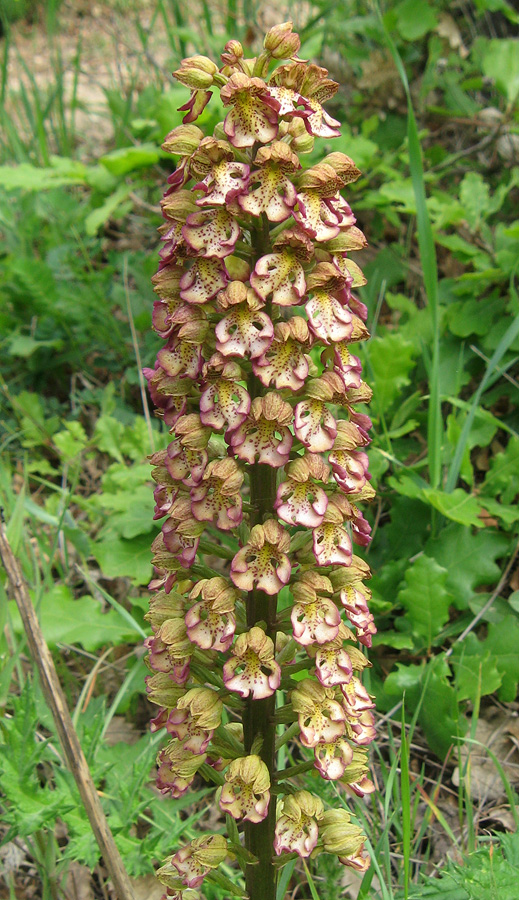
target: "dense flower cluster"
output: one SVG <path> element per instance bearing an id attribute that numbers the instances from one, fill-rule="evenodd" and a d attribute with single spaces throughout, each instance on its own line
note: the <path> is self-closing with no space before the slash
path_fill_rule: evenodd
<path id="1" fill-rule="evenodd" d="M 168 135 L 163 147 L 179 159 L 162 202 L 164 220 L 152 326 L 165 341 L 154 368 L 145 370 L 151 396 L 172 437 L 168 447 L 152 456 L 157 518 L 165 520 L 153 546 L 154 577 L 151 585 L 148 694 L 160 709 L 151 727 L 165 729 L 171 740 L 158 756 L 158 787 L 175 798 L 185 794 L 198 774 L 216 783 L 219 809 L 243 825 L 249 862 L 256 846 L 253 829 L 269 828 L 269 860 L 260 860 L 256 878 L 286 852 L 308 857 L 318 848 L 337 855 L 343 864 L 365 870 L 364 836 L 344 808 L 325 811 L 321 800 L 276 770 L 276 748 L 293 737 L 299 758 L 359 796 L 370 791 L 365 749 L 374 737 L 373 703 L 358 677 L 369 663 L 355 642 L 369 648 L 375 628 L 369 609 L 368 566 L 353 550 L 370 542 L 370 528 L 358 504 L 373 498 L 368 469 L 369 417 L 358 408 L 372 397 L 351 345 L 368 337 L 365 306 L 352 293 L 366 281 L 351 254 L 367 245 L 342 191 L 361 174 L 351 159 L 339 151 L 304 169 L 299 158 L 312 151 L 315 139 L 339 136 L 339 124 L 322 106 L 338 90 L 325 69 L 298 59 L 299 39 L 287 22 L 270 30 L 258 58 L 245 60 L 242 45 L 232 39 L 224 49 L 221 68 L 203 55 L 185 59 L 175 77 L 191 90 L 183 123 Z M 236 845 L 217 834 L 193 841 L 176 853 L 160 873 L 170 898 L 189 898 Z M 209 137 L 194 123 L 217 90 L 228 113 Z M 269 74 L 271 62 L 287 60 Z"/>

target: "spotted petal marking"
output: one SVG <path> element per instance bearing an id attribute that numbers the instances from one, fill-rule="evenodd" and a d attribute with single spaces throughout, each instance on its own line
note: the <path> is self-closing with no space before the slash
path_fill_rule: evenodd
<path id="1" fill-rule="evenodd" d="M 322 684 L 329 687 L 344 683 L 348 683 L 351 679 L 353 672 L 352 661 L 346 649 L 342 646 L 338 646 L 334 643 L 329 643 L 319 648 L 316 655 L 316 674 Z"/>
<path id="2" fill-rule="evenodd" d="M 337 484 L 344 493 L 358 493 L 366 485 L 369 478 L 371 477 L 368 471 L 369 462 L 367 454 L 360 451 L 332 450 L 329 457 L 329 461 Z"/>
<path id="3" fill-rule="evenodd" d="M 203 425 L 219 430 L 225 427 L 229 429 L 237 428 L 246 418 L 250 410 L 251 402 L 250 396 L 243 386 L 233 381 L 224 379 L 219 379 L 204 384 L 200 400 L 200 416 Z"/>
<path id="4" fill-rule="evenodd" d="M 259 463 L 267 464 L 275 468 L 283 466 L 288 460 L 293 438 L 288 427 L 279 425 L 276 421 L 269 421 L 263 417 L 258 420 L 246 420 L 236 429 L 226 434 L 226 439 L 235 454 L 241 459 L 253 464 L 257 458 Z"/>
<path id="5" fill-rule="evenodd" d="M 191 490 L 191 507 L 193 514 L 198 521 L 215 521 L 216 527 L 227 532 L 236 526 L 242 521 L 242 501 L 239 493 L 244 477 L 236 462 L 232 459 L 210 461 L 201 482 Z"/>
<path id="6" fill-rule="evenodd" d="M 303 386 L 309 370 L 309 364 L 302 347 L 297 341 L 289 339 L 285 341 L 274 340 L 265 353 L 260 358 L 253 360 L 253 371 L 265 387 L 274 384 L 277 389 L 287 388 L 296 391 Z"/>
<path id="7" fill-rule="evenodd" d="M 272 302 L 280 306 L 293 306 L 299 304 L 305 293 L 306 285 L 303 267 L 291 252 L 285 251 L 277 253 L 271 253 L 259 259 L 251 276 L 250 283 L 257 293 L 265 300 L 272 294 Z"/>
<path id="8" fill-rule="evenodd" d="M 296 435 L 308 450 L 313 453 L 322 453 L 332 448 L 337 432 L 337 423 L 323 401 L 313 399 L 308 401 L 302 401 L 295 406 L 294 430 Z"/>
<path id="9" fill-rule="evenodd" d="M 315 602 L 294 604 L 291 614 L 291 618 L 294 639 L 303 646 L 314 644 L 325 644 L 335 639 L 339 631 L 340 617 L 339 611 L 333 601 L 318 595 Z"/>
<path id="10" fill-rule="evenodd" d="M 183 276 L 180 283 L 180 296 L 189 303 L 198 304 L 206 303 L 225 287 L 228 281 L 228 275 L 223 264 L 219 259 L 207 258 L 199 258 L 194 261 L 191 267 Z"/>
<path id="11" fill-rule="evenodd" d="M 351 565 L 352 555 L 352 544 L 346 529 L 340 525 L 332 523 L 324 523 L 313 530 L 313 551 L 318 566 L 340 565 L 347 566 Z"/>
<path id="12" fill-rule="evenodd" d="M 278 101 L 270 96 L 266 85 L 258 78 L 250 78 L 240 73 L 234 73 L 220 93 L 225 105 L 232 104 L 232 108 L 227 115 L 224 122 L 224 131 L 232 145 L 238 148 L 251 147 L 257 142 L 264 144 L 268 143 L 275 138 L 278 132 Z"/>
<path id="13" fill-rule="evenodd" d="M 267 520 L 264 526 L 254 526 L 249 537 L 249 541 L 234 557 L 231 564 L 231 578 L 236 587 L 248 591 L 256 588 L 270 595 L 275 595 L 289 581 L 291 573 L 291 562 L 285 551 L 289 548 L 289 537 L 280 524 L 274 520 Z"/>
<path id="14" fill-rule="evenodd" d="M 310 101 L 295 90 L 282 86 L 269 85 L 268 89 L 269 95 L 275 99 L 279 105 L 278 115 L 290 118 L 297 116 L 304 118 L 311 114 L 313 108 Z"/>
<path id="15" fill-rule="evenodd" d="M 224 683 L 228 689 L 236 691 L 244 698 L 251 694 L 253 699 L 260 699 L 272 695 L 279 686 L 281 673 L 280 667 L 274 658 L 274 645 L 272 639 L 266 635 L 262 628 L 254 626 L 247 632 L 241 634 L 237 639 L 232 651 L 232 658 L 225 663 L 223 670 Z"/>
<path id="16" fill-rule="evenodd" d="M 235 306 L 217 325 L 215 331 L 217 340 L 216 348 L 224 357 L 233 356 L 253 359 L 262 355 L 268 348 L 273 340 L 274 330 L 272 322 L 265 312 L 251 310 L 247 304 L 243 303 Z"/>
<path id="17" fill-rule="evenodd" d="M 181 341 L 174 337 L 166 347 L 159 351 L 157 357 L 159 364 L 168 376 L 181 376 L 193 379 L 197 378 L 201 371 L 203 361 L 201 351 L 201 346 Z"/>
<path id="18" fill-rule="evenodd" d="M 185 618 L 188 636 L 191 641 L 201 648 L 207 650 L 211 649 L 223 652 L 227 651 L 232 643 L 235 631 L 236 622 L 233 610 L 223 611 L 219 609 L 214 609 L 210 600 L 197 602 L 188 612 Z"/>
<path id="19" fill-rule="evenodd" d="M 208 461 L 208 455 L 206 450 L 190 449 L 182 446 L 178 438 L 169 444 L 165 464 L 168 471 L 173 479 L 177 481 L 181 481 L 189 487 L 196 485 L 201 481 Z"/>
<path id="20" fill-rule="evenodd" d="M 248 165 L 243 163 L 224 160 L 214 166 L 203 180 L 194 186 L 193 190 L 202 190 L 206 195 L 196 200 L 197 206 L 218 205 L 227 205 L 240 194 L 247 190 L 250 169 Z"/>
<path id="21" fill-rule="evenodd" d="M 317 192 L 308 191 L 297 194 L 297 206 L 293 212 L 294 218 L 308 235 L 318 242 L 324 242 L 330 240 L 339 234 L 342 217 L 340 213 L 334 211 Z"/>
<path id="22" fill-rule="evenodd" d="M 307 131 L 312 135 L 316 137 L 327 138 L 340 137 L 340 122 L 330 116 L 322 106 L 320 102 L 314 98 L 308 98 L 307 102 L 313 111 L 311 115 L 305 117 L 304 121 Z"/>
<path id="23" fill-rule="evenodd" d="M 351 312 L 335 297 L 326 290 L 315 290 L 314 295 L 306 304 L 305 308 L 308 315 L 311 331 L 325 343 L 347 341 L 351 337 L 353 330 L 353 320 Z"/>
<path id="24" fill-rule="evenodd" d="M 182 234 L 185 240 L 196 253 L 205 257 L 223 258 L 233 253 L 234 247 L 239 236 L 240 229 L 235 219 L 224 209 L 209 209 L 190 214 L 187 218 L 186 223 L 182 229 Z"/>
<path id="25" fill-rule="evenodd" d="M 344 734 L 346 716 L 342 707 L 334 698 L 334 693 L 333 689 L 326 688 L 310 679 L 304 679 L 298 688 L 292 692 L 291 700 L 293 709 L 298 715 L 302 744 L 307 747 L 314 747 L 321 742 L 332 742 Z"/>
<path id="26" fill-rule="evenodd" d="M 314 528 L 321 524 L 328 504 L 328 499 L 324 489 L 310 482 L 299 483 L 290 479 L 281 484 L 278 489 L 276 501 L 274 505 L 279 518 L 288 524 Z"/>
<path id="27" fill-rule="evenodd" d="M 353 759 L 353 748 L 342 736 L 332 742 L 320 743 L 314 747 L 315 765 L 322 777 L 327 780 L 337 780 L 343 776 L 346 769 L 351 763 Z"/>
<path id="28" fill-rule="evenodd" d="M 287 219 L 291 214 L 297 198 L 296 189 L 288 177 L 276 167 L 267 164 L 260 170 L 254 171 L 251 175 L 248 192 L 238 198 L 239 204 L 245 212 L 257 217 L 265 213 L 270 222 L 281 222 Z"/>

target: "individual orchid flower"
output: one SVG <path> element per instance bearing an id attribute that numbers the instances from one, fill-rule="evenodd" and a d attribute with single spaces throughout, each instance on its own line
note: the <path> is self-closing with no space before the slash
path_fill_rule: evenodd
<path id="1" fill-rule="evenodd" d="M 297 316 L 276 324 L 274 330 L 274 339 L 262 356 L 252 361 L 253 372 L 266 388 L 273 384 L 278 389 L 288 388 L 295 392 L 304 385 L 309 369 L 309 360 L 304 350 L 309 348 L 311 341 L 307 322 L 301 317 Z"/>
<path id="2" fill-rule="evenodd" d="M 337 633 L 330 641 L 323 642 L 317 650 L 315 658 L 316 672 L 318 679 L 324 686 L 329 687 L 344 683 L 349 683 L 353 674 L 353 665 L 350 653 L 351 648 L 346 649 L 345 641 L 353 638 L 353 635 L 341 621 Z"/>
<path id="3" fill-rule="evenodd" d="M 344 737 L 341 736 L 330 742 L 320 742 L 314 746 L 315 766 L 324 779 L 337 781 L 342 777 L 353 758 L 353 749 L 351 745 Z"/>
<path id="4" fill-rule="evenodd" d="M 200 887 L 206 875 L 213 869 L 217 868 L 225 859 L 228 852 L 226 839 L 220 835 L 210 835 L 195 839 L 174 854 L 170 862 L 170 867 L 176 871 L 183 885 L 192 889 Z M 157 876 L 164 875 L 164 867 Z"/>
<path id="5" fill-rule="evenodd" d="M 226 688 L 231 691 L 235 691 L 243 697 L 251 695 L 253 699 L 261 699 L 273 695 L 280 683 L 281 673 L 280 667 L 274 658 L 274 645 L 272 639 L 260 628 L 255 626 L 249 631 L 241 634 L 232 648 L 232 656 L 225 664 L 223 670 L 223 678 Z"/>
<path id="6" fill-rule="evenodd" d="M 279 103 L 271 96 L 265 83 L 259 78 L 251 78 L 243 73 L 235 72 L 229 79 L 221 92 L 221 97 L 224 105 L 232 107 L 224 122 L 224 131 L 232 145 L 237 148 L 252 147 L 256 141 L 264 145 L 275 139 L 278 131 L 278 119 Z"/>
<path id="7" fill-rule="evenodd" d="M 300 738 L 303 745 L 307 747 L 314 747 L 320 743 L 333 741 L 344 734 L 346 716 L 341 704 L 334 699 L 335 693 L 333 689 L 326 688 L 309 677 L 299 683 L 298 688 L 292 691 L 291 701 L 293 710 L 298 714 L 299 725 L 301 734 Z"/>
<path id="8" fill-rule="evenodd" d="M 289 427 L 293 419 L 292 407 L 274 392 L 269 392 L 263 397 L 256 397 L 252 402 L 249 415 L 238 427 L 227 432 L 226 437 L 230 446 L 239 458 L 253 464 L 257 457 L 259 463 L 267 464 L 277 469 L 287 462 L 292 445 L 293 437 Z"/>
<path id="9" fill-rule="evenodd" d="M 251 590 L 255 587 L 269 595 L 275 595 L 289 581 L 291 572 L 291 564 L 287 553 L 290 543 L 289 535 L 275 519 L 269 519 L 262 525 L 254 526 L 245 545 L 234 557 L 231 564 L 230 576 L 235 586 L 243 590 Z"/>
<path id="10" fill-rule="evenodd" d="M 322 645 L 334 640 L 338 635 L 340 624 L 340 615 L 336 605 L 329 597 L 324 596 L 322 592 L 331 594 L 333 590 L 331 583 L 328 579 L 314 572 L 307 572 L 293 585 L 292 590 L 295 602 L 291 614 L 291 618 L 294 639 L 301 645 L 306 646 L 315 644 Z"/>
<path id="11" fill-rule="evenodd" d="M 186 614 L 185 619 L 189 640 L 198 645 L 201 649 L 210 650 L 226 651 L 232 643 L 236 625 L 236 620 L 234 611 L 238 593 L 224 578 L 219 576 L 214 578 L 200 580 L 192 590 L 189 596 L 192 601 L 201 595 L 202 599 L 195 603 Z"/>
<path id="12" fill-rule="evenodd" d="M 293 173 L 301 166 L 297 157 L 284 142 L 274 142 L 271 146 L 259 148 L 254 161 L 254 165 L 260 167 L 251 172 L 248 192 L 238 198 L 239 205 L 245 212 L 257 217 L 265 214 L 270 222 L 281 222 L 286 220 L 291 214 L 297 198 L 297 192 L 287 173 Z"/>
<path id="13" fill-rule="evenodd" d="M 327 566 L 338 565 L 349 566 L 352 558 L 352 544 L 349 534 L 343 524 L 344 516 L 341 510 L 335 501 L 337 498 L 334 494 L 334 501 L 329 501 L 322 524 L 313 529 L 313 551 L 318 566 Z"/>
<path id="14" fill-rule="evenodd" d="M 321 800 L 309 792 L 302 790 L 286 796 L 283 802 L 282 813 L 277 820 L 275 833 L 274 850 L 278 856 L 283 852 L 295 852 L 302 858 L 308 858 L 317 845 L 319 830 L 319 824 L 324 813 L 324 808 Z"/>
<path id="15" fill-rule="evenodd" d="M 240 229 L 233 216 L 224 209 L 204 209 L 204 210 L 192 213 L 185 220 L 186 224 L 182 227 L 182 236 L 190 248 L 200 256 L 209 257 L 223 258 L 232 254 L 240 233 Z"/>
<path id="16" fill-rule="evenodd" d="M 157 762 L 158 767 L 157 786 L 162 793 L 170 793 L 172 797 L 177 798 L 183 795 L 190 787 L 201 765 L 205 762 L 206 754 L 193 753 L 185 748 L 183 742 L 175 739 L 158 753 Z"/>
<path id="17" fill-rule="evenodd" d="M 346 585 L 340 593 L 340 600 L 345 610 L 351 624 L 355 627 L 358 641 L 369 648 L 372 646 L 372 637 L 376 632 L 373 616 L 370 612 L 368 606 L 368 599 L 371 599 L 371 591 L 360 582 L 355 583 L 357 584 Z"/>
<path id="18" fill-rule="evenodd" d="M 299 458 L 290 463 L 285 469 L 287 480 L 279 485 L 274 506 L 277 512 L 278 517 L 288 524 L 314 528 L 322 523 L 328 503 L 328 497 L 323 488 L 318 485 L 319 480 L 327 482 L 329 469 L 318 455 L 308 453 L 303 457 Z"/>
<path id="19" fill-rule="evenodd" d="M 290 228 L 284 230 L 274 245 L 274 252 L 262 256 L 257 262 L 250 279 L 252 287 L 265 301 L 270 295 L 274 304 L 281 306 L 292 306 L 300 304 L 306 290 L 306 281 L 303 263 L 308 262 L 313 254 L 313 246 L 311 241 L 305 233 L 295 228 Z"/>
<path id="20" fill-rule="evenodd" d="M 190 495 L 192 512 L 195 519 L 204 522 L 215 521 L 217 527 L 227 532 L 241 523 L 242 517 L 242 500 L 239 492 L 244 479 L 243 473 L 233 458 L 224 460 L 214 460 L 210 462 L 204 472 L 201 482 L 191 489 Z"/>
<path id="21" fill-rule="evenodd" d="M 235 819 L 258 823 L 267 816 L 270 797 L 270 780 L 268 768 L 258 755 L 252 755 L 236 759 L 231 762 L 225 774 L 225 783 L 220 793 L 219 802 L 220 808 Z"/>
<path id="22" fill-rule="evenodd" d="M 251 289 L 247 290 L 241 281 L 232 282 L 226 291 L 219 294 L 218 301 L 221 309 L 229 309 L 228 313 L 220 321 L 216 327 L 215 332 L 217 340 L 216 345 L 217 350 L 225 357 L 230 356 L 255 358 L 261 356 L 268 348 L 272 342 L 274 335 L 274 328 L 271 320 L 267 314 L 261 311 L 263 303 Z"/>

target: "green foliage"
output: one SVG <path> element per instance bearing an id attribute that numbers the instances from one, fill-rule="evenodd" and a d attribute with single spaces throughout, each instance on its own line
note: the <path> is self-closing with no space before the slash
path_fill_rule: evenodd
<path id="1" fill-rule="evenodd" d="M 462 865 L 449 862 L 446 870 L 438 879 L 428 880 L 427 884 L 412 890 L 410 900 L 458 900 L 514 900 L 517 894 L 517 881 L 519 874 L 519 846 L 517 834 L 512 835 L 497 835 L 494 843 L 469 855 Z"/>

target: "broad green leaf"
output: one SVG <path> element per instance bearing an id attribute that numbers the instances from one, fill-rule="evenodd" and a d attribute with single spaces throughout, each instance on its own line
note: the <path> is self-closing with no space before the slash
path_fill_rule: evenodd
<path id="1" fill-rule="evenodd" d="M 493 79 L 497 87 L 507 98 L 510 103 L 514 102 L 519 92 L 519 39 L 497 39 L 489 41 L 483 56 L 482 65 L 484 74 L 488 77 Z"/>
<path id="2" fill-rule="evenodd" d="M 40 622 L 45 639 L 51 647 L 59 643 L 80 644 L 87 650 L 91 651 L 105 644 L 118 644 L 129 638 L 138 638 L 127 622 L 114 610 L 103 611 L 100 603 L 92 597 L 87 595 L 76 600 L 66 585 L 55 583 L 51 590 L 43 595 L 38 611 Z M 22 633 L 23 626 L 17 612 L 13 610 L 13 626 L 16 632 Z"/>
<path id="3" fill-rule="evenodd" d="M 154 500 L 151 486 L 141 486 L 131 490 L 122 490 L 115 494 L 104 493 L 91 498 L 93 506 L 103 509 L 112 511 L 108 516 L 107 528 L 114 531 L 123 538 L 130 539 L 140 534 L 149 533 L 155 526 L 153 520 Z"/>
<path id="4" fill-rule="evenodd" d="M 161 154 L 157 147 L 152 144 L 143 144 L 139 146 L 131 146 L 115 150 L 101 157 L 99 161 L 111 174 L 119 176 L 126 175 L 131 172 L 144 167 L 148 167 L 155 164 L 159 161 Z"/>
<path id="5" fill-rule="evenodd" d="M 56 163 L 51 167 L 37 167 L 27 163 L 22 163 L 16 166 L 5 165 L 0 167 L 0 186 L 8 190 L 20 189 L 27 191 L 35 191 L 39 192 L 66 185 L 85 184 L 87 180 L 86 175 L 86 167 L 80 163 L 71 160 L 54 157 L 52 162 Z"/>
<path id="6" fill-rule="evenodd" d="M 373 387 L 378 408 L 383 412 L 401 395 L 403 388 L 410 383 L 409 373 L 414 368 L 417 348 L 398 333 L 389 332 L 382 336 L 373 338 L 370 342 L 367 353 L 374 380 Z"/>
<path id="7" fill-rule="evenodd" d="M 19 334 L 13 334 L 8 340 L 9 347 L 8 352 L 10 356 L 16 357 L 27 358 L 40 349 L 54 349 L 58 350 L 62 348 L 63 343 L 60 339 L 42 340 L 37 340 L 29 335 Z"/>
<path id="8" fill-rule="evenodd" d="M 407 569 L 405 577 L 406 587 L 399 592 L 397 600 L 404 607 L 411 626 L 412 633 L 419 644 L 424 643 L 430 649 L 433 640 L 448 620 L 451 598 L 445 587 L 447 571 L 432 558 L 422 554 Z"/>
<path id="9" fill-rule="evenodd" d="M 373 637 L 373 646 L 387 646 L 396 649 L 407 649 L 412 650 L 414 647 L 414 642 L 411 635 L 390 630 L 388 631 L 380 631 L 375 635 Z"/>
<path id="10" fill-rule="evenodd" d="M 519 676 L 519 618 L 513 614 L 496 624 L 489 624 L 487 637 L 484 644 L 486 650 L 492 653 L 496 660 L 496 666 L 502 677 L 502 684 L 498 693 L 499 699 L 505 702 L 511 702 L 516 699 Z"/>
<path id="11" fill-rule="evenodd" d="M 122 577 L 127 577 L 139 584 L 146 584 L 151 578 L 151 538 L 149 534 L 139 535 L 129 540 L 120 538 L 116 531 L 113 529 L 105 531 L 97 542 L 92 543 L 92 551 L 97 560 L 103 574 L 109 578 Z"/>
<path id="12" fill-rule="evenodd" d="M 496 657 L 492 655 L 485 642 L 480 642 L 474 633 L 469 633 L 462 642 L 455 644 L 450 660 L 455 677 L 455 688 L 458 701 L 469 700 L 474 704 L 478 701 L 479 697 L 491 694 L 501 686 L 502 676 L 498 670 Z"/>
<path id="13" fill-rule="evenodd" d="M 428 32 L 436 28 L 438 21 L 437 17 L 434 11 L 428 3 L 421 0 L 404 0 L 404 2 L 399 4 L 395 10 L 397 17 L 397 26 L 401 37 L 408 41 L 414 41 L 420 39 Z"/>
<path id="14" fill-rule="evenodd" d="M 433 557 L 437 563 L 447 570 L 446 588 L 453 597 L 453 601 L 458 609 L 466 609 L 475 589 L 484 585 L 492 586 L 496 584 L 502 571 L 495 561 L 506 555 L 510 543 L 505 536 L 489 529 L 485 529 L 474 533 L 460 525 L 453 524 L 443 528 L 438 537 L 429 539 L 424 548 L 427 555 Z"/>
<path id="15" fill-rule="evenodd" d="M 484 525 L 480 517 L 481 505 L 477 498 L 458 488 L 448 494 L 440 490 L 426 489 L 421 492 L 424 500 L 448 518 L 467 527 L 472 526 L 480 528 Z"/>

